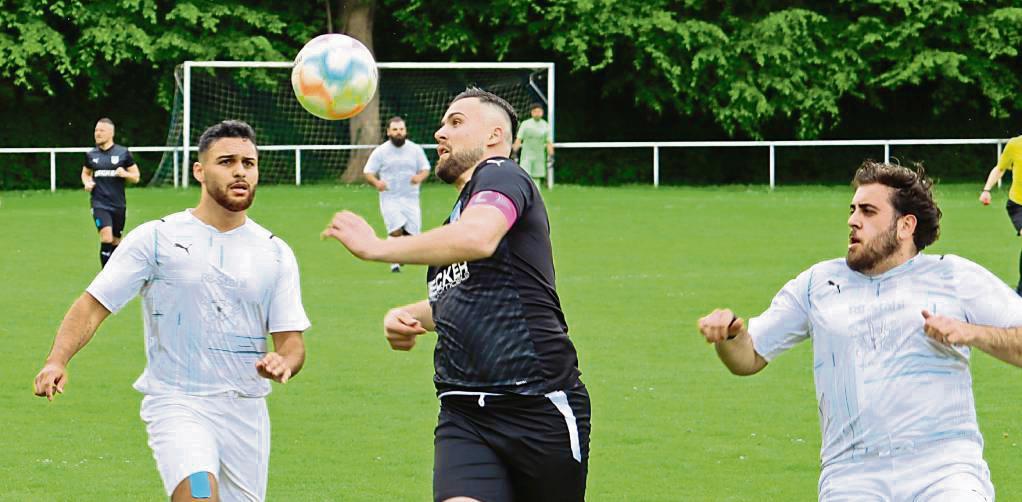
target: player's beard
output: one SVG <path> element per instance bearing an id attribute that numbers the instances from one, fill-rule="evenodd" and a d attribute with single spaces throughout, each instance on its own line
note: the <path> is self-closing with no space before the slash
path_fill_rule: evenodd
<path id="1" fill-rule="evenodd" d="M 484 153 L 484 148 L 482 146 L 463 151 L 452 151 L 447 155 L 446 159 L 440 159 L 437 164 L 436 169 L 436 174 L 440 179 L 449 184 L 453 183 L 466 171 L 477 165 Z"/>
<path id="2" fill-rule="evenodd" d="M 396 147 L 402 147 L 406 140 L 406 137 L 402 136 L 397 136 L 399 137 L 390 137 L 390 142 Z"/>
<path id="3" fill-rule="evenodd" d="M 863 273 L 873 269 L 879 264 L 894 254 L 898 249 L 897 229 L 895 220 L 889 228 L 874 237 L 867 242 L 860 241 L 859 249 L 855 252 L 849 249 L 846 259 L 846 263 L 852 270 Z"/>
<path id="4" fill-rule="evenodd" d="M 231 184 L 214 186 L 211 184 L 206 184 L 206 192 L 223 208 L 233 212 L 238 212 L 246 210 L 251 206 L 254 201 L 256 187 L 250 184 L 248 187 L 248 193 L 246 197 L 242 199 L 232 198 L 229 194 Z"/>

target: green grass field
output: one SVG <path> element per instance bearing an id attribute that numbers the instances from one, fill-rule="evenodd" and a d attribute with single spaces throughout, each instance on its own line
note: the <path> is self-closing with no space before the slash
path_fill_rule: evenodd
<path id="1" fill-rule="evenodd" d="M 820 442 L 811 369 L 811 346 L 804 344 L 773 362 L 762 374 L 747 378 L 731 377 L 695 331 L 695 319 L 717 306 L 731 306 L 744 316 L 759 314 L 786 281 L 815 262 L 844 254 L 849 187 L 783 187 L 772 193 L 761 187 L 660 188 L 644 187 L 598 188 L 559 187 L 547 192 L 560 294 L 594 406 L 588 498 L 595 501 L 780 501 L 815 500 Z M 358 262 L 333 241 L 319 241 L 318 234 L 334 211 L 346 207 L 367 216 L 377 228 L 382 227 L 375 192 L 365 187 L 261 187 L 251 216 L 291 244 L 300 262 L 305 306 L 314 326 L 306 335 L 308 358 L 305 370 L 287 386 L 276 386 L 269 399 L 273 429 L 269 500 L 430 500 L 433 432 L 438 405 L 432 390 L 432 335 L 407 354 L 390 351 L 383 338 L 380 321 L 388 307 L 425 298 L 424 267 L 407 267 L 402 274 L 390 274 L 386 265 Z M 0 366 L 0 500 L 165 500 L 138 411 L 141 396 L 130 387 L 145 365 L 138 300 L 107 320 L 93 340 L 73 361 L 67 392 L 52 403 L 32 396 L 31 386 L 65 310 L 98 271 L 97 244 L 84 191 L 0 193 L 0 227 L 4 232 L 0 270 L 0 333 L 5 361 Z M 1022 492 L 1022 437 L 1020 371 L 977 352 L 973 359 L 976 401 L 995 487 L 1003 500 Z M 1003 212 L 1004 193 L 997 193 L 994 207 L 981 207 L 974 185 L 939 187 L 938 196 L 945 214 L 942 237 L 932 252 L 966 255 L 1014 285 L 1020 243 Z M 198 190 L 138 189 L 129 191 L 128 228 L 195 204 Z M 424 224 L 428 229 L 443 220 L 455 195 L 452 188 L 430 185 L 423 193 Z"/>

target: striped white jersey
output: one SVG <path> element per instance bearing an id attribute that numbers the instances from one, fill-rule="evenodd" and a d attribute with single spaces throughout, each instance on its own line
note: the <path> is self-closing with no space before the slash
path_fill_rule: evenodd
<path id="1" fill-rule="evenodd" d="M 823 465 L 875 455 L 888 455 L 944 439 L 965 438 L 983 445 L 975 413 L 968 347 L 952 347 L 932 340 L 923 333 L 922 309 L 976 324 L 1003 327 L 1022 326 L 1022 299 L 1006 284 L 984 268 L 959 256 L 918 255 L 904 264 L 874 278 L 852 271 L 842 258 L 816 264 L 785 285 L 762 315 L 749 320 L 749 329 L 756 352 L 769 361 L 801 341 L 812 338 L 814 358 L 814 375 L 822 435 L 821 461 Z"/>
<path id="2" fill-rule="evenodd" d="M 267 351 L 268 333 L 306 330 L 310 325 L 302 304 L 297 263 L 294 254 L 287 244 L 250 219 L 235 229 L 223 233 L 202 222 L 187 210 L 139 226 L 127 235 L 106 266 L 86 290 L 111 312 L 116 312 L 141 291 L 147 365 L 133 387 L 147 395 L 171 394 L 265 396 L 271 391 L 269 382 L 258 375 L 254 365 Z"/>

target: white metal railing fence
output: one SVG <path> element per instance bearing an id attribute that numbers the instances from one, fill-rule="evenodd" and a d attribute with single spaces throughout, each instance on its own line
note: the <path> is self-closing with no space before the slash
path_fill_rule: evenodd
<path id="1" fill-rule="evenodd" d="M 660 186 L 660 150 L 666 148 L 767 148 L 769 157 L 769 183 L 771 190 L 776 184 L 776 149 L 789 147 L 870 146 L 883 147 L 884 161 L 889 162 L 891 146 L 958 145 L 997 145 L 993 163 L 1000 156 L 1003 146 L 1008 139 L 908 139 L 878 140 L 738 141 L 682 141 L 606 142 L 575 142 L 555 143 L 555 147 L 567 149 L 622 148 L 650 149 L 652 154 L 651 166 L 654 186 Z M 303 150 L 350 150 L 374 148 L 379 145 L 269 145 L 259 147 L 259 151 L 294 151 L 294 177 L 296 185 L 301 185 L 301 160 Z M 50 191 L 56 191 L 56 153 L 85 153 L 92 149 L 87 147 L 39 147 L 35 148 L 0 148 L 0 154 L 48 154 L 50 159 Z M 187 186 L 187 172 L 179 171 L 181 147 L 154 146 L 130 147 L 132 152 L 172 152 L 174 170 L 173 174 L 174 186 Z M 551 170 L 547 182 L 552 188 L 554 171 Z M 431 144 L 422 144 L 423 148 L 436 148 Z M 194 153 L 198 148 L 192 145 L 189 150 Z"/>
<path id="2" fill-rule="evenodd" d="M 768 148 L 769 166 L 769 185 L 772 190 L 776 184 L 776 148 L 781 147 L 804 147 L 853 146 L 883 146 L 884 162 L 889 162 L 891 157 L 890 151 L 892 146 L 957 145 L 997 145 L 993 164 L 1000 156 L 1003 146 L 1008 139 L 902 139 L 880 140 L 793 140 L 771 141 L 699 141 L 597 142 L 575 142 L 555 143 L 555 148 L 640 148 L 652 150 L 652 173 L 654 186 L 659 186 L 660 172 L 660 148 L 712 148 L 723 147 Z"/>

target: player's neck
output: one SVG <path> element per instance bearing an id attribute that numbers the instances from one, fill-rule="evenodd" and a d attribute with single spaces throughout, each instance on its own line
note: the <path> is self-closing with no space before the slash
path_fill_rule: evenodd
<path id="1" fill-rule="evenodd" d="M 863 274 L 872 277 L 879 276 L 904 264 L 919 254 L 914 245 L 903 247 L 877 264 L 871 269 L 862 272 Z"/>
<path id="2" fill-rule="evenodd" d="M 102 144 L 97 144 L 97 148 L 98 148 L 103 151 L 109 150 L 114 144 L 113 139 Z"/>
<path id="3" fill-rule="evenodd" d="M 213 227 L 222 232 L 226 232 L 244 225 L 247 218 L 246 211 L 233 211 L 227 210 L 210 197 L 204 193 L 199 203 L 191 214 L 204 223 Z"/>
<path id="4" fill-rule="evenodd" d="M 469 169 L 464 172 L 455 180 L 454 185 L 458 191 L 460 193 L 464 187 L 471 179 L 474 172 L 478 167 L 478 163 L 476 166 Z"/>

